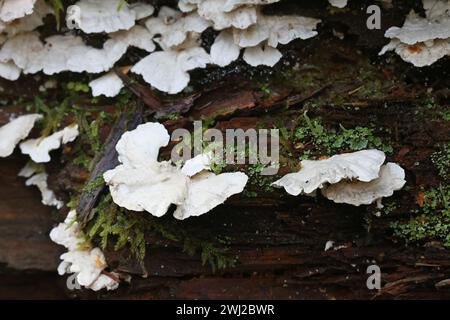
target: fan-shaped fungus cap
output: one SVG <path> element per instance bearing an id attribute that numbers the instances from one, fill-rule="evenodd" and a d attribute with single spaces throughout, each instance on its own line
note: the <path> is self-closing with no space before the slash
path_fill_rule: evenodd
<path id="1" fill-rule="evenodd" d="M 106 172 L 103 177 L 109 187 L 114 202 L 120 206 L 135 211 L 146 211 L 155 216 L 159 217 L 166 214 L 171 205 L 178 205 L 174 216 L 179 219 L 184 219 L 191 216 L 197 216 L 205 213 L 223 202 L 232 195 L 243 191 L 248 178 L 244 173 L 226 173 L 218 175 L 203 171 L 209 168 L 209 156 L 201 155 L 184 164 L 186 165 L 181 169 L 168 162 L 157 162 L 159 148 L 168 144 L 169 137 L 164 127 L 157 123 L 145 123 L 134 130 L 124 134 L 116 146 L 121 164 L 114 169 Z"/>
<path id="2" fill-rule="evenodd" d="M 249 178 L 245 174 L 240 172 L 230 173 L 224 173 L 217 175 L 210 172 L 201 172 L 193 177 L 189 182 L 187 195 L 182 204 L 178 206 L 173 216 L 177 219 L 182 220 L 190 217 L 203 215 L 222 203 L 231 196 L 242 192 Z"/>
<path id="3" fill-rule="evenodd" d="M 124 85 L 121 79 L 113 72 L 108 72 L 108 73 L 96 79 L 95 79 L 88 83 L 92 90 L 92 94 L 94 97 L 98 96 L 103 95 L 107 97 L 114 97 L 119 94 Z"/>
<path id="4" fill-rule="evenodd" d="M 308 39 L 317 35 L 316 26 L 322 21 L 318 19 L 299 16 L 259 16 L 257 23 L 244 30 L 234 29 L 233 34 L 235 43 L 241 47 L 253 47 L 265 41 L 272 47 L 275 48 L 280 44 L 287 44 L 296 39 Z"/>
<path id="5" fill-rule="evenodd" d="M 198 4 L 198 8 L 197 10 L 198 14 L 207 20 L 212 21 L 214 29 L 218 30 L 222 30 L 227 28 L 232 27 L 240 29 L 245 29 L 252 25 L 256 23 L 258 16 L 256 8 L 251 6 L 241 6 L 230 12 L 226 12 L 224 8 L 224 1 L 220 0 L 206 0 Z"/>
<path id="6" fill-rule="evenodd" d="M 31 177 L 25 182 L 26 186 L 36 186 L 41 193 L 42 199 L 42 204 L 49 206 L 55 206 L 58 210 L 64 206 L 63 202 L 57 199 L 53 191 L 49 189 L 47 182 L 48 175 L 44 172 L 35 174 Z"/>
<path id="7" fill-rule="evenodd" d="M 78 231 L 78 223 L 76 220 L 76 211 L 72 209 L 65 218 L 64 222 L 60 223 L 55 227 L 51 230 L 50 235 L 51 240 L 56 243 L 65 247 L 70 250 L 75 250 L 84 242 L 83 238 L 79 236 Z"/>
<path id="8" fill-rule="evenodd" d="M 382 55 L 388 51 L 394 50 L 403 60 L 412 64 L 417 67 L 422 67 L 431 65 L 440 59 L 450 54 L 450 37 L 449 39 L 443 40 L 438 39 L 412 45 L 408 45 L 401 42 L 400 40 L 396 39 L 391 40 L 389 44 L 385 46 L 379 54 Z"/>
<path id="9" fill-rule="evenodd" d="M 245 49 L 243 57 L 244 61 L 250 65 L 255 67 L 261 65 L 272 67 L 277 63 L 278 63 L 282 56 L 281 52 L 277 49 L 270 46 L 263 44 L 261 44 L 254 47 L 248 48 Z"/>
<path id="10" fill-rule="evenodd" d="M 0 4 L 0 21 L 8 22 L 24 17 L 24 16 L 32 14 L 33 10 L 36 0 L 3 0 Z"/>
<path id="11" fill-rule="evenodd" d="M 36 114 L 22 115 L 6 124 L 0 128 L 0 157 L 7 157 L 13 153 L 14 149 L 19 142 L 27 137 L 34 126 L 35 122 L 42 119 L 42 115 Z"/>
<path id="12" fill-rule="evenodd" d="M 25 141 L 20 144 L 21 153 L 29 155 L 34 162 L 39 163 L 49 162 L 51 159 L 49 153 L 50 151 L 58 149 L 61 145 L 71 142 L 75 140 L 79 133 L 78 129 L 78 125 L 74 124 L 76 125 L 69 126 L 60 131 L 58 131 L 47 137 L 43 137 L 35 139 L 30 139 Z"/>
<path id="13" fill-rule="evenodd" d="M 137 63 L 130 71 L 142 75 L 145 81 L 161 91 L 173 94 L 179 93 L 188 85 L 190 78 L 188 71 L 198 68 L 205 68 L 211 59 L 208 53 L 202 48 L 198 46 L 194 46 L 181 50 L 175 50 L 154 52 Z"/>
<path id="14" fill-rule="evenodd" d="M 18 33 L 31 31 L 35 29 L 43 24 L 43 18 L 49 14 L 53 14 L 53 10 L 44 0 L 40 0 L 35 3 L 34 9 L 32 13 L 23 17 L 10 22 L 11 23 L 3 23 L 3 26 L 0 18 L 0 33 L 4 33 L 9 37 L 11 37 Z"/>
<path id="15" fill-rule="evenodd" d="M 157 34 L 159 38 L 158 43 L 160 43 L 163 48 L 171 48 L 179 45 L 183 43 L 191 32 L 201 33 L 207 29 L 210 25 L 208 21 L 201 17 L 197 13 L 193 13 L 183 16 L 177 11 L 167 7 L 162 7 L 157 18 L 148 18 L 145 24 L 150 33 L 152 38 Z"/>
<path id="16" fill-rule="evenodd" d="M 144 18 L 153 14 L 154 9 L 151 5 L 139 3 L 132 6 L 127 4 L 121 5 L 121 0 L 104 0 L 100 1 L 94 0 L 82 0 L 67 8 L 66 22 L 69 29 L 77 28 L 86 33 L 97 33 L 104 32 L 109 33 L 121 30 L 127 30 L 135 25 L 135 20 Z"/>
<path id="17" fill-rule="evenodd" d="M 128 47 L 123 43 L 109 40 L 104 44 L 110 47 L 103 49 L 98 49 L 86 45 L 80 37 L 69 35 L 58 35 L 52 36 L 46 39 L 44 45 L 39 38 L 39 34 L 35 32 L 30 32 L 17 35 L 7 40 L 0 51 L 0 61 L 4 62 L 13 61 L 25 74 L 30 73 L 34 74 L 41 71 L 49 75 L 65 71 L 97 73 L 110 70 L 116 61 L 118 61 L 126 51 Z"/>
<path id="18" fill-rule="evenodd" d="M 322 189 L 322 194 L 327 198 L 337 203 L 344 203 L 356 206 L 365 205 L 369 205 L 382 198 L 392 196 L 394 192 L 401 189 L 404 185 L 406 183 L 404 170 L 398 165 L 394 163 L 388 163 L 380 168 L 379 177 L 369 182 L 361 182 L 343 181 L 326 187 Z"/>
<path id="19" fill-rule="evenodd" d="M 425 42 L 429 40 L 450 38 L 450 13 L 445 13 L 432 19 L 428 18 L 422 18 L 413 11 L 412 10 L 407 17 L 402 27 L 392 27 L 387 30 L 385 34 L 386 38 L 397 39 L 405 44 L 412 45 L 421 42 Z"/>
<path id="20" fill-rule="evenodd" d="M 302 194 L 309 194 L 313 192 L 317 189 L 325 186 L 325 184 L 335 184 L 342 180 L 347 179 L 351 180 L 355 179 L 360 181 L 369 182 L 379 177 L 380 168 L 385 159 L 385 155 L 382 151 L 376 150 L 364 150 L 358 152 L 336 155 L 328 159 L 315 161 L 311 160 L 305 160 L 301 161 L 301 170 L 296 173 L 291 173 L 272 184 L 279 187 L 284 187 L 289 194 L 296 196 Z"/>
<path id="21" fill-rule="evenodd" d="M 347 4 L 348 0 L 328 0 L 329 3 L 333 6 L 339 8 L 343 8 L 347 6 Z"/>
<path id="22" fill-rule="evenodd" d="M 217 37 L 216 37 L 214 42 L 211 48 L 210 54 L 212 63 L 217 65 L 223 67 L 228 65 L 239 58 L 241 47 L 236 44 L 235 43 L 233 35 L 231 30 L 227 30 L 221 31 Z"/>
<path id="23" fill-rule="evenodd" d="M 76 220 L 76 211 L 69 212 L 64 222 L 51 230 L 50 235 L 51 240 L 56 243 L 62 245 L 69 250 L 60 257 L 63 260 L 58 267 L 58 274 L 63 275 L 66 273 L 77 273 L 76 277 L 77 281 L 80 285 L 84 286 L 96 291 L 100 290 L 104 288 L 111 290 L 115 289 L 119 286 L 117 281 L 109 277 L 111 280 L 106 279 L 102 272 L 107 266 L 103 252 L 98 248 L 93 248 L 85 247 L 85 241 L 78 231 L 78 223 Z"/>

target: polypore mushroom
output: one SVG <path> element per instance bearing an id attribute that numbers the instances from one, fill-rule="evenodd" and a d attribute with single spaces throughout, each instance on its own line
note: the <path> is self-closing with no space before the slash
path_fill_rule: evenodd
<path id="1" fill-rule="evenodd" d="M 42 70 L 46 74 L 50 75 L 64 71 L 97 73 L 109 70 L 114 64 L 126 52 L 126 47 L 116 44 L 109 50 L 104 50 L 86 46 L 80 37 L 69 35 L 64 36 L 60 35 L 51 36 L 45 40 L 45 44 L 40 41 L 38 33 L 32 32 L 17 35 L 6 42 L 0 51 L 0 61 L 6 62 L 13 61 L 25 74 L 30 73 L 36 73 Z"/>
<path id="2" fill-rule="evenodd" d="M 84 42 L 81 37 L 70 35 L 57 35 L 46 38 L 44 43 L 42 43 L 37 32 L 21 33 L 7 40 L 0 51 L 0 62 L 5 62 L 13 61 L 17 67 L 21 68 L 25 74 L 34 73 L 41 71 L 49 75 L 65 71 L 80 72 L 98 73 L 110 70 L 114 65 L 125 53 L 129 46 L 135 46 L 150 52 L 156 48 L 145 27 L 137 26 L 132 29 L 111 34 L 111 38 L 106 41 L 102 49 L 87 46 Z"/>
<path id="3" fill-rule="evenodd" d="M 0 77 L 4 78 L 11 81 L 16 80 L 20 77 L 21 69 L 16 66 L 13 61 L 10 61 L 6 62 L 0 62 Z"/>
<path id="4" fill-rule="evenodd" d="M 301 39 L 305 40 L 313 37 L 317 35 L 316 27 L 321 21 L 320 19 L 298 16 L 261 16 L 258 19 L 257 23 L 244 30 L 234 29 L 233 32 L 235 43 L 241 47 L 253 47 L 265 41 L 272 47 L 275 48 L 280 44 L 287 44 L 296 39 Z"/>
<path id="5" fill-rule="evenodd" d="M 404 44 L 399 39 L 393 39 L 389 44 L 385 46 L 379 54 L 382 55 L 389 51 L 394 50 L 403 60 L 412 64 L 417 67 L 421 67 L 428 66 L 434 63 L 440 59 L 450 54 L 450 39 L 444 40 L 437 39 L 411 45 Z"/>
<path id="6" fill-rule="evenodd" d="M 382 198 L 392 196 L 394 191 L 400 190 L 404 185 L 406 183 L 404 170 L 398 165 L 394 163 L 388 163 L 380 168 L 379 177 L 369 182 L 363 182 L 359 181 L 355 182 L 349 181 L 343 181 L 326 187 L 321 190 L 323 195 L 328 199 L 338 203 L 344 203 L 356 206 L 373 204 L 376 201 L 381 201 Z"/>
<path id="7" fill-rule="evenodd" d="M 197 11 L 200 16 L 213 23 L 213 28 L 217 30 L 222 30 L 230 27 L 234 27 L 240 29 L 245 29 L 257 22 L 257 11 L 255 6 L 240 6 L 231 11 L 225 11 L 224 1 L 220 0 L 204 0 L 197 5 Z"/>
<path id="8" fill-rule="evenodd" d="M 211 48 L 211 52 L 210 53 L 212 62 L 217 65 L 223 67 L 228 65 L 239 58 L 241 47 L 235 43 L 233 35 L 231 30 L 224 30 L 217 36 Z"/>
<path id="9" fill-rule="evenodd" d="M 195 38 L 187 39 L 185 43 L 178 47 L 164 51 L 155 52 L 144 58 L 131 68 L 131 72 L 142 75 L 145 81 L 159 90 L 172 94 L 180 93 L 188 84 L 190 80 L 189 71 L 198 68 L 205 68 L 210 61 L 210 55 L 197 43 L 198 35 L 190 35 Z"/>
<path id="10" fill-rule="evenodd" d="M 0 20 L 5 21 L 3 22 L 8 22 L 24 17 L 24 16 L 32 14 L 34 6 L 36 0 L 3 0 L 0 4 Z"/>
<path id="11" fill-rule="evenodd" d="M 170 138 L 164 126 L 158 123 L 146 123 L 123 135 L 116 146 L 121 164 L 114 169 L 106 172 L 103 177 L 110 190 L 114 202 L 120 206 L 132 211 L 146 211 L 155 216 L 160 217 L 166 214 L 171 205 L 176 205 L 177 209 L 174 214 L 175 218 L 180 219 L 202 215 L 223 202 L 232 195 L 243 191 L 248 178 L 244 173 L 225 173 L 217 175 L 205 171 L 208 167 L 204 162 L 204 156 L 198 156 L 202 159 L 194 159 L 181 169 L 173 165 L 168 161 L 158 162 L 157 159 L 160 148 L 167 145 Z"/>
<path id="12" fill-rule="evenodd" d="M 231 196 L 242 192 L 249 178 L 245 174 L 240 172 L 228 173 L 224 173 L 217 175 L 210 172 L 200 172 L 189 180 L 186 197 L 181 205 L 179 205 L 174 213 L 174 217 L 181 220 L 191 217 L 203 215 L 222 203 Z"/>
<path id="13" fill-rule="evenodd" d="M 42 137 L 35 139 L 30 139 L 25 141 L 20 144 L 21 153 L 29 155 L 34 162 L 39 163 L 49 162 L 51 159 L 49 153 L 50 151 L 58 149 L 61 145 L 71 142 L 75 140 L 79 133 L 77 124 L 66 127 L 62 130 L 56 132 L 51 135 L 46 137 Z"/>
<path id="14" fill-rule="evenodd" d="M 413 11 L 408 15 L 402 27 L 390 27 L 384 35 L 392 41 L 384 47 L 379 54 L 381 55 L 387 52 L 393 50 L 404 60 L 411 63 L 417 67 L 428 66 L 445 56 L 450 55 L 450 2 L 445 0 L 423 0 L 423 4 L 426 14 L 425 18 L 421 17 Z"/>
<path id="15" fill-rule="evenodd" d="M 272 67 L 280 60 L 282 56 L 281 52 L 277 49 L 267 45 L 262 44 L 254 47 L 248 48 L 244 51 L 243 60 L 250 65 L 255 67 L 261 65 Z"/>
<path id="16" fill-rule="evenodd" d="M 22 140 L 26 138 L 29 134 L 33 127 L 36 121 L 42 118 L 42 115 L 36 114 L 30 114 L 28 115 L 20 116 L 0 128 L 0 157 L 6 157 L 12 154 L 16 145 Z"/>
<path id="17" fill-rule="evenodd" d="M 385 155 L 382 151 L 376 150 L 364 150 L 358 152 L 336 155 L 328 159 L 315 161 L 313 160 L 305 160 L 301 161 L 301 170 L 296 173 L 290 173 L 272 184 L 279 187 L 284 187 L 289 194 L 296 196 L 302 194 L 312 194 L 317 188 L 322 188 L 327 184 L 334 184 L 346 179 L 350 180 L 355 179 L 359 181 L 368 182 L 373 180 L 379 177 L 380 168 L 385 159 Z"/>
<path id="18" fill-rule="evenodd" d="M 328 0 L 331 5 L 338 8 L 343 8 L 347 6 L 347 4 L 348 0 Z"/>
<path id="19" fill-rule="evenodd" d="M 165 48 L 169 48 L 177 46 L 183 43 L 186 39 L 189 33 L 192 32 L 201 33 L 207 29 L 210 25 L 208 21 L 201 17 L 197 13 L 193 13 L 182 16 L 180 12 L 168 7 L 162 7 L 159 12 L 158 17 L 150 18 L 146 20 L 145 24 L 152 37 L 158 34 L 158 43 L 162 45 Z"/>
<path id="20" fill-rule="evenodd" d="M 6 34 L 9 37 L 11 37 L 18 33 L 31 31 L 35 29 L 43 24 L 43 18 L 49 14 L 53 14 L 53 9 L 43 0 L 38 0 L 35 5 L 32 13 L 21 18 L 15 20 L 8 23 L 4 23 L 3 27 L 4 28 L 0 27 L 0 33 Z M 0 25 L 2 24 L 0 20 Z"/>
<path id="21" fill-rule="evenodd" d="M 108 73 L 96 79 L 89 82 L 89 86 L 91 87 L 93 96 L 98 96 L 103 95 L 107 97 L 113 97 L 119 94 L 124 85 L 121 79 L 113 72 L 108 72 Z"/>
<path id="22" fill-rule="evenodd" d="M 58 200 L 55 195 L 53 191 L 49 189 L 47 182 L 48 175 L 45 173 L 45 169 L 43 165 L 32 162 L 28 162 L 24 168 L 22 168 L 18 175 L 20 177 L 29 178 L 25 181 L 26 186 L 36 186 L 41 193 L 42 199 L 42 204 L 49 206 L 54 206 L 58 209 L 62 208 L 63 202 Z"/>
<path id="23" fill-rule="evenodd" d="M 115 32 L 119 30 L 127 30 L 134 26 L 136 20 L 144 18 L 153 14 L 154 9 L 151 5 L 143 4 L 132 6 L 125 4 L 121 6 L 121 0 L 104 0 L 100 1 L 94 0 L 82 0 L 67 8 L 66 21 L 68 28 L 72 29 L 75 28 L 80 29 L 86 33 L 97 33 L 104 32 L 108 33 Z"/>
<path id="24" fill-rule="evenodd" d="M 106 41 L 104 45 L 104 49 L 108 49 L 113 48 L 117 44 L 121 44 L 125 49 L 131 46 L 144 50 L 148 52 L 153 52 L 156 48 L 154 43 L 152 40 L 152 34 L 144 27 L 138 25 L 131 28 L 130 30 L 120 31 L 110 34 L 110 40 Z"/>
<path id="25" fill-rule="evenodd" d="M 102 273 L 107 266 L 103 252 L 98 248 L 90 248 L 78 230 L 78 222 L 76 222 L 76 211 L 70 211 L 64 222 L 60 224 L 51 230 L 50 235 L 51 240 L 56 243 L 62 245 L 69 250 L 59 257 L 63 260 L 58 267 L 58 274 L 63 275 L 66 273 L 76 273 L 76 279 L 79 284 L 97 291 L 104 288 L 111 290 L 118 288 L 118 282 L 110 277 Z M 105 277 L 111 278 L 106 279 Z"/>
<path id="26" fill-rule="evenodd" d="M 42 198 L 42 204 L 49 206 L 55 206 L 58 210 L 64 206 L 63 202 L 57 199 L 53 191 L 49 189 L 47 181 L 48 176 L 45 172 L 41 172 L 33 175 L 25 182 L 26 186 L 36 186 L 39 190 L 41 194 Z M 21 175 L 26 175 L 23 171 Z"/>
<path id="27" fill-rule="evenodd" d="M 276 49 L 279 44 L 287 44 L 295 39 L 307 39 L 317 35 L 316 27 L 320 20 L 318 19 L 296 16 L 264 16 L 259 14 L 256 23 L 245 29 L 231 28 L 221 32 L 211 47 L 211 55 L 213 63 L 224 66 L 230 63 L 238 58 L 240 48 L 247 48 L 244 53 L 244 61 L 253 66 L 263 65 L 272 66 L 276 64 L 283 55 Z M 220 54 L 222 49 L 223 55 Z"/>

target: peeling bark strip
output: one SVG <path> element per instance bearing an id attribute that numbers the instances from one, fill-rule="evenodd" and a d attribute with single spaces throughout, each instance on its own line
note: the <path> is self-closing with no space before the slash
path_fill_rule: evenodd
<path id="1" fill-rule="evenodd" d="M 138 125 L 142 123 L 142 115 L 141 108 L 138 108 L 139 110 L 133 112 L 130 117 L 128 113 L 123 113 L 113 126 L 107 140 L 105 149 L 100 159 L 96 165 L 87 184 L 90 185 L 99 179 L 105 171 L 112 169 L 118 165 L 118 155 L 115 147 L 124 132 L 135 129 Z M 80 226 L 84 226 L 92 217 L 91 212 L 97 202 L 99 196 L 105 188 L 104 183 L 102 185 L 88 191 L 83 192 L 80 198 L 77 209 L 78 216 L 80 217 Z"/>

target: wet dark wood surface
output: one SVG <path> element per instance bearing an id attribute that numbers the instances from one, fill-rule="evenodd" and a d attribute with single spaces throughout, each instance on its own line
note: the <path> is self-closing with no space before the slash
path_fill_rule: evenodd
<path id="1" fill-rule="evenodd" d="M 414 205 L 419 186 L 435 186 L 440 182 L 429 158 L 438 143 L 447 141 L 450 133 L 446 123 L 421 117 L 413 103 L 418 97 L 402 87 L 385 99 L 355 102 L 347 93 L 360 86 L 357 45 L 369 50 L 372 58 L 387 41 L 382 37 L 386 26 L 398 24 L 411 7 L 405 6 L 384 16 L 382 30 L 368 34 L 361 22 L 366 15 L 362 9 L 358 16 L 350 12 L 330 16 L 325 10 L 317 12 L 317 5 L 307 1 L 285 1 L 289 4 L 284 8 L 289 14 L 298 12 L 327 19 L 319 38 L 293 45 L 288 53 L 299 55 L 299 63 L 306 65 L 336 63 L 326 74 L 349 72 L 345 81 L 315 87 L 305 92 L 291 92 L 282 86 L 273 88 L 274 94 L 267 98 L 243 85 L 233 88 L 240 81 L 232 80 L 223 87 L 218 86 L 199 98 L 186 118 L 165 122 L 168 129 L 191 125 L 187 118 L 212 117 L 219 119 L 216 128 L 249 128 L 259 121 L 262 114 L 270 118 L 272 113 L 285 113 L 285 120 L 302 114 L 303 101 L 314 95 L 334 92 L 347 98 L 355 108 L 327 107 L 310 112 L 309 116 L 321 116 L 324 124 L 350 127 L 374 123 L 376 127 L 387 127 L 394 133 L 393 146 L 396 152 L 388 159 L 399 163 L 406 171 L 409 189 L 396 193 L 394 198 L 400 209 L 393 214 L 373 217 L 370 229 L 364 218 L 367 209 L 335 204 L 322 198 L 290 197 L 279 191 L 254 198 L 234 197 L 225 205 L 202 217 L 185 222 L 200 234 L 205 231 L 229 237 L 231 252 L 240 258 L 236 267 L 214 273 L 208 266 L 202 266 L 200 256 L 188 256 L 177 244 L 153 245 L 151 239 L 145 263 L 147 278 L 134 276 L 130 284 L 123 283 L 116 292 L 100 293 L 67 290 L 65 277 L 58 276 L 56 270 L 63 249 L 49 241 L 48 232 L 63 216 L 42 205 L 38 189 L 25 187 L 23 178 L 16 177 L 26 159 L 18 154 L 6 159 L 0 159 L 0 298 L 54 298 L 201 299 L 395 299 L 450 299 L 450 286 L 435 287 L 438 282 L 450 278 L 450 254 L 437 243 L 431 242 L 407 247 L 394 241 L 389 224 L 399 219 L 407 220 Z M 23 96 L 33 97 L 39 86 L 28 78 L 19 83 L 14 81 L 2 95 L 8 99 L 20 91 Z M 383 290 L 368 290 L 366 268 L 374 263 L 381 268 Z M 334 28 L 342 28 L 350 33 L 349 39 L 337 46 L 332 42 L 327 50 L 316 43 L 325 43 L 330 37 L 325 35 Z M 24 110 L 16 107 L 1 107 L 0 112 L 0 125 L 5 124 L 10 115 Z M 429 81 L 441 81 L 440 88 L 445 87 L 447 64 L 442 64 L 438 76 Z M 325 243 L 330 240 L 342 249 L 324 251 Z M 109 265 L 118 265 L 121 258 L 116 254 L 109 254 Z M 292 105 L 291 110 L 282 110 L 286 104 Z M 380 66 L 379 73 L 388 73 Z M 314 61 L 312 57 L 325 54 Z M 405 67 L 405 75 L 412 69 Z"/>
<path id="2" fill-rule="evenodd" d="M 48 234 L 53 224 L 62 219 L 39 202 L 40 196 L 35 188 L 25 188 L 23 179 L 16 176 L 25 160 L 18 155 L 0 161 L 0 261 L 2 265 L 0 276 L 0 297 L 23 298 L 59 298 L 63 297 L 152 299 L 157 298 L 285 299 L 426 298 L 450 298 L 449 287 L 436 288 L 435 284 L 450 277 L 450 253 L 435 243 L 409 247 L 393 242 L 388 223 L 400 217 L 407 218 L 409 210 L 414 204 L 414 184 L 435 184 L 436 175 L 429 159 L 433 144 L 447 138 L 449 128 L 438 123 L 414 122 L 411 108 L 399 105 L 390 108 L 369 107 L 362 111 L 349 112 L 344 110 L 321 114 L 328 123 L 353 121 L 359 117 L 374 115 L 382 125 L 398 129 L 400 142 L 408 146 L 408 152 L 394 155 L 391 160 L 397 161 L 406 169 L 408 182 L 413 189 L 399 192 L 394 196 L 401 209 L 399 213 L 374 219 L 369 232 L 363 216 L 366 209 L 334 204 L 320 197 L 316 200 L 306 197 L 288 197 L 280 191 L 254 199 L 234 197 L 227 204 L 200 218 L 188 222 L 191 228 L 194 224 L 199 233 L 207 229 L 230 238 L 231 251 L 239 256 L 238 266 L 214 274 L 209 267 L 200 265 L 200 257 L 182 253 L 182 248 L 170 243 L 165 246 L 150 246 L 145 263 L 148 274 L 147 279 L 135 276 L 130 284 L 122 284 L 118 291 L 110 293 L 71 292 L 65 288 L 65 278 L 57 276 L 56 269 L 61 248 L 51 243 Z M 366 268 L 374 263 L 381 267 L 383 288 L 380 292 L 368 290 L 366 286 Z M 223 121 L 222 126 L 249 124 L 254 117 Z M 324 252 L 325 243 L 331 240 L 343 249 Z M 116 265 L 118 259 L 114 255 L 109 257 L 111 265 Z M 42 287 L 37 291 L 31 288 L 35 286 Z"/>

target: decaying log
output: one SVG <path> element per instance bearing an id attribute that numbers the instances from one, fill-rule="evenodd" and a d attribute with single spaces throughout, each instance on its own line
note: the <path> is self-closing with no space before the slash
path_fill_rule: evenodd
<path id="1" fill-rule="evenodd" d="M 334 73 L 349 72 L 342 81 L 330 82 L 325 81 L 299 92 L 284 84 L 271 85 L 271 95 L 266 95 L 247 79 L 223 79 L 221 83 L 202 87 L 199 94 L 171 104 L 147 94 L 147 87 L 135 87 L 134 93 L 147 105 L 157 105 L 156 111 L 161 116 L 180 110 L 184 117 L 163 122 L 169 131 L 181 127 L 189 127 L 195 119 L 215 119 L 214 127 L 223 130 L 230 128 L 254 128 L 263 118 L 266 126 L 277 126 L 279 118 L 284 119 L 283 126 L 303 115 L 308 99 L 334 94 L 345 102 L 325 104 L 319 108 L 308 108 L 309 117 L 320 117 L 325 124 L 335 127 L 342 125 L 347 128 L 371 123 L 377 128 L 386 128 L 392 132 L 391 144 L 396 151 L 387 160 L 398 162 L 406 171 L 408 187 L 392 196 L 399 209 L 395 213 L 379 217 L 369 214 L 376 209 L 335 204 L 323 198 L 289 197 L 280 189 L 269 194 L 261 193 L 255 198 L 236 196 L 206 215 L 180 222 L 180 226 L 203 238 L 225 237 L 231 254 L 238 257 L 237 266 L 215 272 L 207 265 L 203 265 L 198 254 L 191 256 L 183 252 L 182 244 L 164 239 L 157 234 L 148 234 L 149 246 L 144 264 L 148 277 L 134 276 L 130 284 L 123 283 L 117 291 L 96 293 L 85 291 L 69 291 L 63 277 L 56 276 L 58 258 L 63 249 L 50 241 L 48 234 L 55 223 L 63 219 L 39 203 L 40 196 L 36 188 L 27 188 L 17 174 L 26 161 L 18 152 L 12 158 L 0 159 L 0 298 L 64 298 L 199 299 L 203 298 L 230 299 L 391 299 L 450 299 L 450 253 L 440 243 L 432 242 L 406 246 L 392 236 L 390 222 L 408 219 L 416 208 L 415 197 L 421 187 L 437 186 L 440 182 L 430 157 L 438 144 L 448 142 L 450 130 L 447 122 L 421 114 L 426 96 L 406 84 L 392 87 L 380 98 L 352 99 L 365 84 L 360 62 L 366 53 L 357 52 L 353 38 L 342 41 L 321 35 L 306 45 L 302 42 L 289 48 L 300 67 L 310 68 L 330 64 L 329 69 L 320 70 L 325 78 Z M 325 0 L 318 5 L 314 2 L 290 0 L 284 9 L 288 13 L 298 12 L 324 19 L 326 28 L 342 28 L 349 31 L 350 37 L 357 36 L 358 44 L 364 44 L 372 61 L 377 61 L 376 54 L 387 41 L 383 36 L 386 27 L 398 23 L 411 8 L 403 7 L 384 16 L 383 29 L 368 33 L 362 25 L 367 14 L 362 10 L 356 15 L 351 11 L 343 11 L 335 15 L 327 13 Z M 125 129 L 126 116 L 122 115 L 112 132 L 110 140 L 90 180 L 116 165 L 115 143 Z M 140 274 L 141 269 L 126 251 L 107 253 L 108 262 L 112 269 Z M 82 195 L 78 213 L 87 219 L 103 187 Z M 381 268 L 382 290 L 367 289 L 367 267 L 375 264 Z M 448 78 L 438 73 L 438 91 L 432 94 L 442 100 L 448 96 Z M 0 108 L 0 124 L 5 123 L 11 114 L 24 111 L 16 107 Z M 20 84 L 14 82 L 2 93 L 6 100 L 13 96 Z M 390 70 L 381 62 L 376 70 L 383 76 L 380 81 L 390 79 Z M 403 67 L 400 72 L 413 84 L 416 79 L 409 67 Z M 129 130 L 141 122 L 138 116 L 128 123 Z M 31 79 L 25 78 L 27 88 L 38 87 Z M 325 243 L 334 241 L 334 247 L 325 252 Z M 437 68 L 439 72 L 448 68 L 448 61 Z M 28 90 L 24 95 L 33 96 Z"/>
<path id="2" fill-rule="evenodd" d="M 60 295 L 69 296 L 116 298 L 220 298 L 224 299 L 249 298 L 274 299 L 345 298 L 450 298 L 449 287 L 437 285 L 450 278 L 450 256 L 447 250 L 435 245 L 406 247 L 393 241 L 389 227 L 390 222 L 407 215 L 414 202 L 415 189 L 397 193 L 394 198 L 402 209 L 402 213 L 373 219 L 370 228 L 364 220 L 363 209 L 332 203 L 320 197 L 316 200 L 306 197 L 290 197 L 279 191 L 256 198 L 233 197 L 227 204 L 200 218 L 179 222 L 199 234 L 204 234 L 206 230 L 229 238 L 231 252 L 239 257 L 237 267 L 213 273 L 209 266 L 202 266 L 199 257 L 186 255 L 178 244 L 151 236 L 145 267 L 148 272 L 148 278 L 134 277 L 130 285 L 123 284 L 116 293 L 70 292 L 58 279 Z M 60 248 L 52 244 L 47 237 L 53 220 L 49 211 L 40 207 L 36 190 L 24 188 L 22 181 L 15 176 L 21 167 L 15 160 L 1 160 L 0 189 L 14 196 L 0 198 L 0 216 L 2 229 L 0 259 L 10 269 L 34 269 L 54 273 Z M 326 123 L 340 123 L 347 125 L 353 122 L 365 123 L 367 118 L 374 119 L 384 126 L 398 132 L 398 140 L 392 143 L 406 145 L 408 149 L 394 158 L 406 169 L 408 182 L 432 185 L 436 183 L 435 172 L 429 158 L 433 145 L 448 138 L 449 128 L 439 123 L 427 122 L 414 117 L 415 110 L 406 103 L 384 108 L 374 105 L 358 110 L 334 109 L 332 113 L 323 107 L 310 115 L 320 115 Z M 373 264 L 380 265 L 384 290 L 368 290 L 366 268 Z M 251 125 L 258 117 L 238 117 L 218 123 L 217 128 Z M 30 278 L 10 278 L 5 285 L 19 287 Z M 120 267 L 120 256 L 108 255 L 110 265 Z M 339 250 L 324 251 L 325 243 L 331 240 Z M 41 296 L 53 297 L 54 287 Z M 10 247 L 18 248 L 11 252 Z"/>
<path id="3" fill-rule="evenodd" d="M 138 110 L 131 111 L 131 115 L 125 113 L 121 115 L 112 128 L 109 136 L 105 144 L 104 150 L 93 170 L 90 178 L 87 183 L 88 186 L 98 180 L 101 175 L 108 170 L 112 169 L 118 165 L 118 155 L 115 146 L 124 132 L 135 129 L 142 121 L 142 111 L 140 107 Z M 77 207 L 77 213 L 80 219 L 80 226 L 81 226 L 91 219 L 92 210 L 96 204 L 99 196 L 105 188 L 104 183 L 102 185 L 86 191 L 81 194 L 78 206 Z"/>

